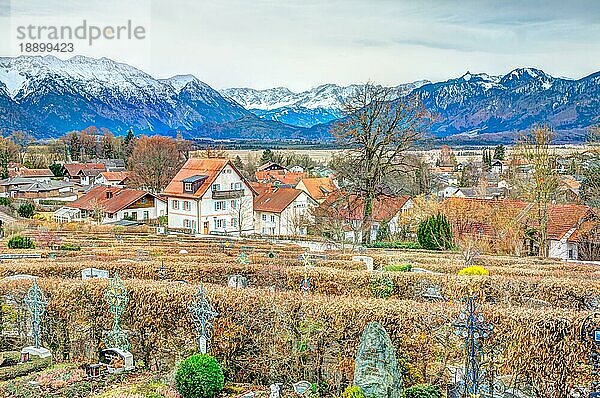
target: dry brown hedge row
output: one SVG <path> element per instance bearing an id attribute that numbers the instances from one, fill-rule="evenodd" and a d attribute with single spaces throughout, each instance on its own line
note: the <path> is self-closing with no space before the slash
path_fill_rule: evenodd
<path id="1" fill-rule="evenodd" d="M 401 299 L 419 299 L 427 286 L 438 285 L 446 299 L 457 300 L 474 291 L 480 292 L 486 301 L 507 305 L 535 307 L 546 307 L 551 306 L 581 310 L 588 309 L 595 299 L 600 299 L 600 285 L 593 280 L 574 280 L 554 277 L 510 276 L 469 277 L 450 274 L 439 274 L 390 272 L 386 273 L 394 282 L 393 297 Z M 195 282 L 203 281 L 209 283 L 226 285 L 228 275 L 239 274 L 247 276 L 251 286 L 297 291 L 306 271 L 299 260 L 270 260 L 271 265 L 261 264 L 256 261 L 247 266 L 239 264 L 235 258 L 218 253 L 211 256 L 212 263 L 201 257 L 182 257 L 166 259 L 164 263 L 168 279 Z M 107 268 L 111 273 L 118 272 L 122 277 L 153 280 L 158 279 L 158 269 L 161 265 L 161 260 L 155 259 L 151 261 L 111 260 L 101 257 L 94 260 L 71 257 L 67 259 L 49 260 L 28 260 L 10 261 L 0 264 L 0 277 L 16 274 L 31 274 L 45 277 L 66 278 L 79 278 L 84 267 Z M 313 291 L 329 295 L 372 296 L 371 284 L 378 274 L 363 270 L 349 269 L 362 266 L 358 262 L 347 262 L 344 269 L 340 269 L 338 262 L 332 260 L 318 263 L 320 265 L 309 270 Z"/>
<path id="2" fill-rule="evenodd" d="M 232 289 L 214 285 L 205 285 L 214 307 L 221 314 L 215 322 L 213 352 L 224 365 L 229 379 L 241 382 L 297 381 L 302 378 L 326 382 L 338 391 L 351 381 L 354 357 L 362 330 L 368 322 L 377 320 L 384 325 L 401 357 L 407 360 L 410 378 L 443 384 L 444 365 L 461 362 L 460 343 L 452 332 L 451 324 L 460 308 L 458 303 L 422 303 L 406 300 L 389 300 L 302 294 L 294 292 L 271 292 L 267 289 Z M 565 388 L 587 382 L 587 369 L 582 366 L 583 348 L 578 338 L 578 328 L 586 313 L 553 309 L 536 310 L 484 305 L 484 315 L 495 325 L 494 344 L 502 348 L 501 373 L 518 375 L 539 386 L 550 385 L 552 391 L 558 387 Z M 194 351 L 194 334 L 188 311 L 188 305 L 196 289 L 194 285 L 136 280 L 124 280 L 131 297 L 122 322 L 130 335 L 134 356 L 149 366 L 170 369 L 175 361 Z M 110 329 L 111 321 L 102 297 L 107 282 L 103 280 L 84 281 L 40 279 L 39 283 L 49 299 L 44 340 L 56 357 L 93 357 L 100 345 L 101 331 Z M 0 294 L 22 295 L 29 286 L 27 281 L 8 282 L 1 281 Z"/>

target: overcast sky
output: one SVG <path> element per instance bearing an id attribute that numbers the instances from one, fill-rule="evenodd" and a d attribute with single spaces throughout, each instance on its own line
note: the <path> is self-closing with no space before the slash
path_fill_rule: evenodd
<path id="1" fill-rule="evenodd" d="M 338 0 L 326 1 L 304 0 L 135 0 L 131 1 L 37 0 L 0 0 L 0 29 L 12 39 L 15 35 L 15 25 L 38 20 L 73 24 L 84 18 L 93 23 L 118 25 L 130 19 L 136 24 L 145 26 L 148 32 L 147 40 L 132 42 L 103 41 L 89 48 L 79 46 L 77 53 L 96 57 L 105 56 L 131 64 L 157 77 L 191 73 L 216 88 L 245 86 L 259 88 L 286 86 L 294 90 L 302 90 L 324 83 L 350 84 L 370 80 L 385 84 L 396 84 L 420 79 L 443 80 L 460 76 L 467 71 L 503 74 L 517 67 L 537 67 L 553 75 L 578 78 L 600 70 L 600 1 L 588 0 L 451 1 L 447 0 Z M 0 49 L 4 55 L 15 55 L 15 41 L 10 49 L 0 39 Z"/>

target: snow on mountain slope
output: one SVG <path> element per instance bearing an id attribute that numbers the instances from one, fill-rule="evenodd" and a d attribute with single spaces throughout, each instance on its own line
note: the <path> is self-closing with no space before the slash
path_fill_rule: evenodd
<path id="1" fill-rule="evenodd" d="M 105 58 L 97 59 L 79 56 L 64 60 L 51 56 L 22 56 L 14 58 L 0 58 L 0 80 L 6 88 L 11 98 L 30 118 L 25 125 L 46 126 L 50 132 L 57 134 L 97 124 L 119 133 L 131 127 L 143 132 L 162 133 L 168 134 L 177 129 L 193 130 L 203 123 L 217 123 L 234 120 L 248 114 L 241 106 L 223 97 L 209 86 L 190 75 L 159 80 L 134 67 Z"/>
<path id="2" fill-rule="evenodd" d="M 344 101 L 358 89 L 362 85 L 357 85 L 341 86 L 333 84 L 325 84 L 303 92 L 295 93 L 286 88 L 281 87 L 263 90 L 259 90 L 247 88 L 231 88 L 220 91 L 222 94 L 234 100 L 245 108 L 249 110 L 255 109 L 260 110 L 272 110 L 285 107 L 290 107 L 314 109 L 316 108 L 342 110 Z M 406 84 L 402 84 L 396 87 L 400 94 L 405 94 L 429 82 L 424 80 Z"/>

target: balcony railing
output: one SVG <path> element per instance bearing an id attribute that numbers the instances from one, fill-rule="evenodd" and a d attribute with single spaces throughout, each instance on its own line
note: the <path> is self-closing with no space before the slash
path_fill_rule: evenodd
<path id="1" fill-rule="evenodd" d="M 244 191 L 243 189 L 239 189 L 237 190 L 218 190 L 220 191 L 213 190 L 212 193 L 212 199 L 231 199 L 240 198 L 244 196 Z"/>

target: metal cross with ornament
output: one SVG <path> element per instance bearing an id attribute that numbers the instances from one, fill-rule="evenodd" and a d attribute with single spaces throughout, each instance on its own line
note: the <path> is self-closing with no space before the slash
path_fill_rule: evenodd
<path id="1" fill-rule="evenodd" d="M 206 354 L 208 350 L 210 341 L 212 338 L 213 327 L 211 322 L 219 315 L 217 311 L 215 311 L 206 295 L 206 292 L 201 282 L 199 288 L 195 296 L 195 299 L 189 307 L 195 327 L 197 338 L 197 342 L 200 353 Z"/>
<path id="2" fill-rule="evenodd" d="M 479 394 L 482 387 L 480 383 L 481 376 L 481 340 L 487 339 L 493 330 L 493 326 L 486 322 L 483 316 L 478 310 L 475 296 L 471 296 L 464 299 L 465 303 L 465 307 L 461 312 L 457 320 L 453 325 L 456 329 L 456 334 L 464 339 L 466 354 L 466 359 L 464 381 L 464 397 L 470 397 Z"/>
<path id="3" fill-rule="evenodd" d="M 302 260 L 304 267 L 304 277 L 300 285 L 302 291 L 306 294 L 310 293 L 311 285 L 311 281 L 309 275 L 309 271 L 312 267 L 313 269 L 313 264 L 308 253 L 304 253 L 302 256 Z"/>
<path id="4" fill-rule="evenodd" d="M 589 347 L 589 352 L 587 356 L 589 364 L 592 366 L 591 373 L 591 378 L 590 391 L 588 398 L 600 398 L 600 331 L 600 313 L 593 313 L 586 317 L 581 326 L 581 340 Z"/>
<path id="5" fill-rule="evenodd" d="M 122 329 L 120 323 L 120 319 L 129 301 L 128 293 L 118 273 L 115 273 L 114 277 L 109 280 L 108 286 L 104 294 L 104 298 L 108 305 L 109 311 L 114 316 L 113 327 L 107 334 L 104 341 L 108 348 L 118 348 L 127 352 L 130 348 L 130 344 L 126 334 Z"/>
<path id="6" fill-rule="evenodd" d="M 41 332 L 40 334 L 41 319 L 46 310 L 47 302 L 42 291 L 34 279 L 32 286 L 28 291 L 24 300 L 28 310 L 31 315 L 32 327 L 32 335 L 34 342 L 34 348 L 41 348 Z"/>

